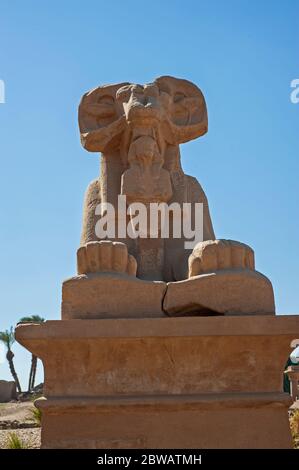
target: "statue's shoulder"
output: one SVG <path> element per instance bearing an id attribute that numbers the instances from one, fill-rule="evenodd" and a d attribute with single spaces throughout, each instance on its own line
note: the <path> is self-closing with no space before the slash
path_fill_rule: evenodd
<path id="1" fill-rule="evenodd" d="M 85 196 L 85 200 L 88 204 L 89 203 L 92 201 L 99 201 L 100 197 L 100 182 L 99 178 L 96 179 L 90 182 L 86 190 Z"/>
<path id="2" fill-rule="evenodd" d="M 198 200 L 195 202 L 200 202 L 199 199 L 206 199 L 206 196 L 204 191 L 201 185 L 195 177 L 189 175 L 185 175 L 185 179 L 187 188 L 188 196 L 188 200 L 193 201 Z"/>

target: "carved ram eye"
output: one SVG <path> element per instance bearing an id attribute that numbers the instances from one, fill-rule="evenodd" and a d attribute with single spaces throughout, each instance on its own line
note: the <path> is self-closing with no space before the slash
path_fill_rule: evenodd
<path id="1" fill-rule="evenodd" d="M 186 107 L 186 97 L 183 93 L 179 92 L 174 95 L 173 101 L 173 105 L 172 110 L 174 122 L 178 125 L 187 125 L 189 122 L 190 117 L 188 107 Z"/>
<path id="2" fill-rule="evenodd" d="M 109 105 L 109 104 L 113 106 L 114 105 L 114 101 L 113 97 L 108 95 L 104 95 L 104 96 L 99 97 L 97 101 L 98 103 L 105 104 Z"/>
<path id="3" fill-rule="evenodd" d="M 105 95 L 99 97 L 96 102 L 86 104 L 85 109 L 86 113 L 90 116 L 92 116 L 98 119 L 106 118 L 110 118 L 114 116 L 115 114 L 114 100 L 111 96 Z"/>
<path id="4" fill-rule="evenodd" d="M 179 92 L 175 94 L 173 99 L 174 103 L 178 103 L 184 100 L 187 97 L 182 93 Z"/>
<path id="5" fill-rule="evenodd" d="M 99 97 L 96 104 L 94 105 L 96 109 L 96 116 L 98 119 L 109 118 L 114 117 L 115 113 L 114 100 L 111 96 L 105 95 L 100 97 Z"/>

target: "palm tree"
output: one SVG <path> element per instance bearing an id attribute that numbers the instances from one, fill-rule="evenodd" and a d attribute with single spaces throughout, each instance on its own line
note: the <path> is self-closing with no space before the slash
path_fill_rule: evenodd
<path id="1" fill-rule="evenodd" d="M 31 360 L 31 366 L 29 376 L 28 391 L 31 391 L 34 387 L 36 373 L 37 367 L 37 361 L 38 357 L 33 354 L 32 353 Z M 26 323 L 24 322 L 35 323 L 41 323 L 45 321 L 46 320 L 38 315 L 31 315 L 33 316 L 22 317 L 19 322 Z"/>
<path id="2" fill-rule="evenodd" d="M 11 330 L 7 330 L 0 332 L 0 341 L 4 343 L 7 349 L 6 358 L 9 364 L 10 371 L 16 384 L 17 391 L 21 394 L 21 388 L 20 384 L 13 362 L 14 354 L 11 349 L 11 347 L 15 340 L 14 331 L 12 326 L 10 329 Z"/>

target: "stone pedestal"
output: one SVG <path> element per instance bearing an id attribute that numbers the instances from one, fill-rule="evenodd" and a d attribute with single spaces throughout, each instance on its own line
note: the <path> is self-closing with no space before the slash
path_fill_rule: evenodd
<path id="1" fill-rule="evenodd" d="M 283 393 L 283 372 L 292 340 L 299 335 L 299 316 L 262 316 L 220 317 L 199 317 L 47 321 L 43 324 L 19 325 L 16 330 L 17 340 L 43 361 L 45 372 L 45 400 L 38 400 L 38 406 L 42 411 L 42 448 L 287 448 L 292 446 L 287 410 L 291 402 L 290 395 Z"/>

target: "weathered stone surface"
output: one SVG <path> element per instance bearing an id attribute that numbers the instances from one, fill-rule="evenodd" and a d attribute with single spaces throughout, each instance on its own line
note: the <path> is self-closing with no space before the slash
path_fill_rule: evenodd
<path id="1" fill-rule="evenodd" d="M 78 274 L 94 273 L 101 272 L 106 272 L 124 273 L 129 275 L 136 276 L 136 271 L 137 267 L 135 258 L 131 255 L 128 255 L 127 247 L 124 243 L 118 242 L 113 242 L 106 240 L 108 241 L 90 242 L 85 245 L 80 247 L 77 252 L 77 268 Z"/>
<path id="2" fill-rule="evenodd" d="M 50 321 L 40 325 L 19 325 L 16 330 L 17 340 L 43 360 L 46 371 L 44 392 L 47 399 L 37 404 L 42 410 L 42 447 L 133 448 L 262 448 L 292 447 L 287 412 L 291 397 L 282 391 L 284 365 L 289 354 L 291 340 L 299 336 L 299 316 L 246 316 L 241 317 L 215 317 L 97 320 Z"/>
<path id="3" fill-rule="evenodd" d="M 163 303 L 163 309 L 167 314 L 172 315 L 196 314 L 201 315 L 221 314 L 232 315 L 259 315 L 274 314 L 275 310 L 274 297 L 272 285 L 268 278 L 256 271 L 249 269 L 242 269 L 225 269 L 192 277 L 187 280 L 172 283 L 168 283 L 165 297 Z"/>
<path id="4" fill-rule="evenodd" d="M 230 240 L 216 240 L 205 193 L 196 179 L 184 174 L 180 161 L 179 144 L 201 136 L 207 131 L 207 111 L 204 98 L 198 87 L 188 81 L 166 76 L 145 85 L 124 83 L 96 88 L 83 96 L 79 109 L 79 121 L 82 145 L 89 151 L 102 153 L 100 177 L 90 184 L 85 197 L 81 245 L 77 254 L 79 275 L 63 282 L 62 305 L 62 321 L 49 321 L 38 325 L 20 324 L 16 330 L 16 339 L 44 362 L 45 374 L 44 400 L 36 402 L 42 411 L 42 447 L 53 448 L 286 448 L 292 446 L 287 411 L 291 398 L 282 391 L 284 365 L 289 354 L 291 341 L 299 337 L 299 316 L 275 317 L 273 290 L 269 280 L 255 270 L 253 249 L 244 244 Z M 152 202 L 165 203 L 192 204 L 191 219 L 195 219 L 196 203 L 203 203 L 203 241 L 191 249 L 184 249 L 188 237 L 162 239 L 160 227 L 157 239 L 134 238 L 117 234 L 98 237 L 95 230 L 99 218 L 98 203 L 108 203 L 118 210 L 111 215 L 118 226 L 122 220 L 132 224 L 133 213 L 129 211 L 123 217 L 117 207 L 119 195 L 126 195 L 129 203 L 142 202 L 147 206 Z M 170 316 L 199 315 L 191 318 L 169 318 Z"/>
<path id="5" fill-rule="evenodd" d="M 203 240 L 211 240 L 215 239 L 206 196 L 196 179 L 184 174 L 180 162 L 179 144 L 196 138 L 206 133 L 208 125 L 206 104 L 202 92 L 197 86 L 186 80 L 165 76 L 157 79 L 152 83 L 143 85 L 124 83 L 99 87 L 85 94 L 79 107 L 79 121 L 82 145 L 89 151 L 102 153 L 100 177 L 89 186 L 85 197 L 81 245 L 98 240 L 95 229 L 99 216 L 94 213 L 98 204 L 108 202 L 117 208 L 117 196 L 121 194 L 127 196 L 127 203 L 142 202 L 190 203 L 195 211 L 195 203 L 203 203 Z M 184 236 L 179 239 L 153 240 L 131 240 L 128 236 L 121 240 L 127 245 L 129 253 L 137 260 L 137 277 L 142 279 L 172 281 L 186 278 L 188 273 L 188 258 L 192 250 L 184 250 Z M 99 266 L 99 272 L 104 270 Z"/>
<path id="6" fill-rule="evenodd" d="M 190 396 L 186 395 L 123 398 L 118 396 L 113 398 L 55 399 L 37 403 L 44 416 L 44 424 L 42 430 L 42 448 L 128 449 L 222 449 L 267 448 L 276 449 L 292 447 L 287 410 L 290 403 L 289 397 L 284 393 L 242 394 L 228 394 L 224 397 L 217 393 Z"/>
<path id="7" fill-rule="evenodd" d="M 48 321 L 40 325 L 20 325 L 16 327 L 17 340 L 26 347 L 30 346 L 33 352 L 44 361 L 47 371 L 45 378 L 44 393 L 46 397 L 61 396 L 94 396 L 178 394 L 246 392 L 281 392 L 283 384 L 283 372 L 286 360 L 291 350 L 290 341 L 299 334 L 299 316 L 226 316 L 206 317 L 127 319 Z"/>
<path id="8" fill-rule="evenodd" d="M 201 136 L 207 132 L 208 124 L 206 104 L 201 89 L 188 81 L 165 76 L 145 85 L 124 83 L 99 87 L 85 94 L 79 106 L 79 122 L 82 144 L 89 152 L 102 152 L 101 173 L 99 179 L 91 183 L 85 198 L 81 246 L 78 251 L 78 273 L 99 272 L 127 272 L 141 279 L 171 282 L 182 281 L 189 277 L 191 281 L 176 286 L 169 284 L 163 309 L 169 313 L 182 314 L 198 312 L 217 313 L 259 314 L 274 313 L 275 309 L 271 282 L 255 271 L 254 252 L 248 245 L 233 240 L 216 240 L 211 220 L 206 196 L 196 179 L 184 174 L 180 161 L 179 144 L 183 143 Z M 191 217 L 195 219 L 195 203 L 203 203 L 203 241 L 197 244 L 193 250 L 185 248 L 186 237 L 164 239 L 140 238 L 133 240 L 127 235 L 121 239 L 122 244 L 113 245 L 112 241 L 117 241 L 117 236 L 105 245 L 99 245 L 95 229 L 99 216 L 95 214 L 95 209 L 99 203 L 110 203 L 116 208 L 119 194 L 127 196 L 127 203 L 142 202 L 147 206 L 152 202 L 192 204 Z M 205 277 L 195 282 L 193 277 L 207 273 L 218 273 L 213 276 Z M 233 270 L 244 270 L 244 273 L 228 273 Z M 126 222 L 130 222 L 130 216 L 126 216 Z M 106 255 L 100 254 L 104 250 Z"/>
<path id="9" fill-rule="evenodd" d="M 7 402 L 11 400 L 16 399 L 17 396 L 16 391 L 16 385 L 14 381 L 10 381 L 0 380 L 0 402 Z"/>
<path id="10" fill-rule="evenodd" d="M 162 303 L 165 293 L 167 285 L 163 282 L 157 281 L 145 281 L 126 274 L 114 273 L 87 273 L 71 278 L 63 282 L 62 291 L 62 319 L 72 319 L 115 318 L 154 317 L 163 316 Z"/>
<path id="11" fill-rule="evenodd" d="M 189 277 L 197 276 L 201 274 L 230 269 L 250 269 L 254 270 L 255 266 L 254 259 L 254 252 L 248 245 L 232 240 L 209 240 L 197 244 L 189 258 Z"/>
<path id="12" fill-rule="evenodd" d="M 262 315 L 275 313 L 274 297 L 271 283 L 265 276 L 254 270 L 236 268 L 232 270 L 223 270 L 191 277 L 185 280 L 167 284 L 161 281 L 145 281 L 123 273 L 117 272 L 89 273 L 77 276 L 64 281 L 62 289 L 62 319 L 122 318 L 161 317 L 164 313 L 168 315 L 247 315 Z"/>

